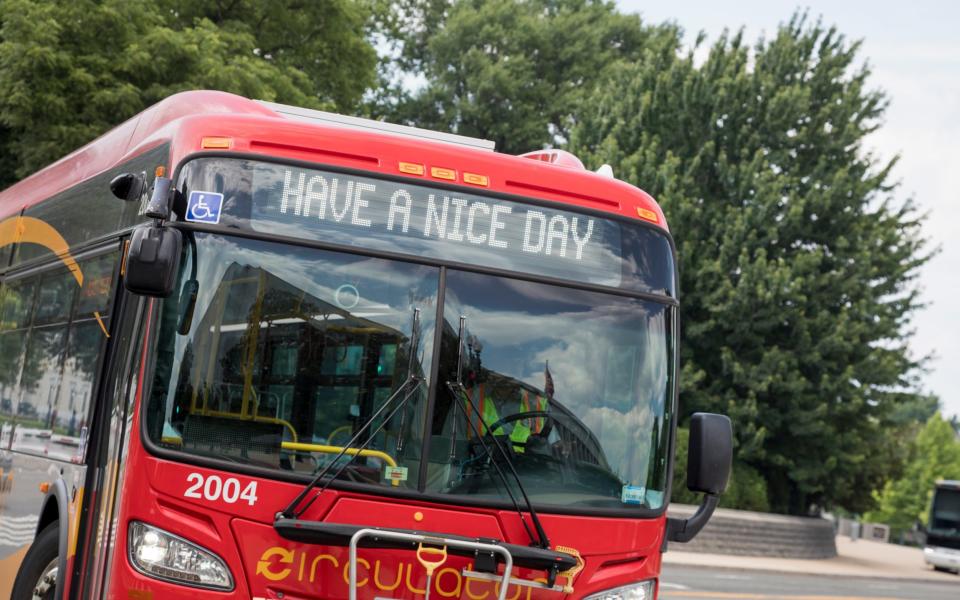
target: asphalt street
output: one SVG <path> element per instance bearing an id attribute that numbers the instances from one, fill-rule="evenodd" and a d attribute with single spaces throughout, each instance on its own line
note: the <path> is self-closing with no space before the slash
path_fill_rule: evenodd
<path id="1" fill-rule="evenodd" d="M 924 582 L 877 578 L 829 577 L 813 575 L 783 574 L 774 572 L 721 569 L 673 565 L 664 565 L 659 596 L 665 600 L 700 599 L 744 600 L 861 600 L 865 599 L 938 600 L 957 600 L 960 596 L 960 575 L 955 583 Z"/>

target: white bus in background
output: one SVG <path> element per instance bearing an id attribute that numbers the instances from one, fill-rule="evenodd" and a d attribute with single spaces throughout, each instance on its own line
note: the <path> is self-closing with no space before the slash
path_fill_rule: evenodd
<path id="1" fill-rule="evenodd" d="M 924 547 L 924 561 L 938 571 L 949 571 L 960 574 L 960 480 L 947 480 L 936 483 L 931 506 L 929 523 L 926 529 L 926 537 Z"/>

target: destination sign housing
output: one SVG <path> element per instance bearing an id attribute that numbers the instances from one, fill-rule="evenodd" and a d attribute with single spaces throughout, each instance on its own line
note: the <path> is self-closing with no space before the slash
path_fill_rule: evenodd
<path id="1" fill-rule="evenodd" d="M 672 248 L 666 235 L 653 227 L 556 208 L 550 205 L 499 198 L 459 189 L 447 189 L 418 184 L 417 180 L 385 180 L 352 173 L 335 172 L 235 157 L 203 157 L 187 162 L 181 170 L 181 188 L 193 197 L 223 199 L 219 227 L 258 231 L 268 237 L 282 236 L 505 270 L 670 296 L 675 294 Z M 183 206 L 184 219 L 192 220 Z"/>

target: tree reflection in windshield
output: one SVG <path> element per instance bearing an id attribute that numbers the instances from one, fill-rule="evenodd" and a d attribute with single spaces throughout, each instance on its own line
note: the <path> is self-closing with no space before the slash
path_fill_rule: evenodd
<path id="1" fill-rule="evenodd" d="M 618 506 L 627 503 L 657 508 L 662 505 L 666 474 L 672 351 L 669 333 L 668 307 L 648 301 L 449 270 L 446 287 L 440 373 L 441 380 L 457 380 L 457 356 L 463 356 L 461 378 L 471 401 L 460 410 L 441 384 L 432 423 L 428 487 L 440 492 L 501 497 L 503 484 L 489 467 L 498 456 L 488 456 L 482 438 L 497 437 L 503 442 L 534 501 L 561 505 Z M 466 329 L 462 340 L 458 340 L 459 317 L 465 317 Z"/>

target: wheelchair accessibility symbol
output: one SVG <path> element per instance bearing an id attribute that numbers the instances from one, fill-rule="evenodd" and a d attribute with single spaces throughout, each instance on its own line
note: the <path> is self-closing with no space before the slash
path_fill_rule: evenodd
<path id="1" fill-rule="evenodd" d="M 196 191 L 192 191 L 189 195 L 185 221 L 198 222 L 213 224 L 219 223 L 223 198 L 223 194 L 214 192 Z"/>

